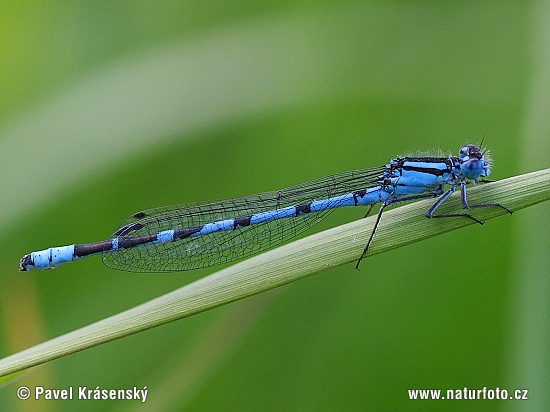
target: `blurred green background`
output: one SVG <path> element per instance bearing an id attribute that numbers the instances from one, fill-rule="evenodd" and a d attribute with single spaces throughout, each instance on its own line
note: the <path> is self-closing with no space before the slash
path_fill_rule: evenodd
<path id="1" fill-rule="evenodd" d="M 550 4 L 545 1 L 516 2 L 360 1 L 199 2 L 157 1 L 110 2 L 106 1 L 36 2 L 3 0 L 0 4 L 0 126 L 1 218 L 0 353 L 3 357 L 132 307 L 213 272 L 217 268 L 165 275 L 117 273 L 103 266 L 100 258 L 91 258 L 53 271 L 19 274 L 16 266 L 22 254 L 47 247 L 105 239 L 131 213 L 150 207 L 244 195 L 293 185 L 332 173 L 384 164 L 397 154 L 439 148 L 455 154 L 463 143 L 484 141 L 495 159 L 492 178 L 499 179 L 548 167 L 550 151 Z M 164 410 L 169 411 L 473 410 L 499 411 L 550 410 L 550 360 L 548 204 L 542 205 L 367 259 L 358 273 L 349 265 L 180 321 L 48 363 L 0 389 L 1 410 L 36 411 Z M 60 388 L 83 386 L 109 388 L 149 387 L 146 405 L 133 401 L 19 401 L 15 391 L 20 385 Z M 410 401 L 406 389 L 479 389 L 529 389 L 529 401 Z M 337 211 L 316 231 L 362 217 L 363 210 Z"/>

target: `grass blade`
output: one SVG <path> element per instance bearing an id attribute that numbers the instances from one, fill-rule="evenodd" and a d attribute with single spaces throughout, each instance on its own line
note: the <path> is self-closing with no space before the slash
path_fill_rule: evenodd
<path id="1" fill-rule="evenodd" d="M 374 217 L 368 217 L 296 241 L 229 267 L 155 299 L 118 314 L 40 344 L 0 360 L 0 376 L 11 374 L 39 364 L 170 322 L 315 274 L 333 267 L 355 262 L 367 241 L 374 223 Z M 393 249 L 472 224 L 471 219 L 427 219 L 424 214 L 434 200 L 428 199 L 392 209 L 385 212 L 369 252 L 366 257 Z M 550 168 L 497 182 L 468 188 L 468 199 L 470 204 L 489 202 L 498 202 L 515 211 L 550 199 Z M 485 208 L 471 211 L 477 219 L 486 220 L 505 214 L 501 208 Z M 454 194 L 438 211 L 446 213 L 460 209 L 460 196 Z M 368 273 L 368 258 L 362 264 L 362 270 Z"/>

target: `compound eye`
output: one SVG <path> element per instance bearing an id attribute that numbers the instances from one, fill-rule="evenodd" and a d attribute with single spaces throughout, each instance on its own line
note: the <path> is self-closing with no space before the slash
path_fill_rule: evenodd
<path id="1" fill-rule="evenodd" d="M 474 158 L 471 158 L 463 163 L 461 166 L 461 171 L 465 178 L 471 180 L 476 180 L 486 172 L 487 166 L 485 166 L 483 162 Z"/>
<path id="2" fill-rule="evenodd" d="M 470 152 L 470 151 L 468 146 L 465 146 L 461 148 L 459 152 L 459 157 L 462 159 L 467 156 L 469 156 Z"/>

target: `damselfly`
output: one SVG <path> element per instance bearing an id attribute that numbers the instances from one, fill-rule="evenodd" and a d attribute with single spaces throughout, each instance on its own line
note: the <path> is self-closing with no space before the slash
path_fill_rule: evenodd
<path id="1" fill-rule="evenodd" d="M 466 182 L 481 183 L 490 173 L 490 162 L 486 153 L 474 144 L 467 144 L 460 149 L 458 156 L 438 157 L 421 156 L 396 157 L 384 166 L 335 174 L 286 189 L 219 201 L 163 207 L 135 213 L 106 241 L 51 248 L 25 255 L 20 261 L 20 271 L 53 268 L 62 264 L 99 253 L 103 253 L 103 262 L 110 268 L 136 272 L 160 272 L 181 271 L 212 266 L 247 257 L 280 244 L 316 224 L 336 208 L 347 206 L 369 206 L 368 213 L 376 203 L 381 204 L 370 238 L 358 258 L 356 269 L 368 250 L 385 207 L 398 203 L 426 198 L 438 198 L 425 214 L 429 218 L 442 218 L 457 217 L 468 218 L 478 223 L 483 223 L 465 211 L 458 213 L 435 214 L 436 209 L 460 186 L 462 208 L 499 207 L 511 213 L 505 206 L 495 203 L 468 205 L 466 195 Z"/>

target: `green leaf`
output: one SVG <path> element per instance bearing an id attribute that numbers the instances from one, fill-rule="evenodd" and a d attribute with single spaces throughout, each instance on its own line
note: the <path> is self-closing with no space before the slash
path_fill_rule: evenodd
<path id="1" fill-rule="evenodd" d="M 293 242 L 219 271 L 165 295 L 123 312 L 40 344 L 0 360 L 0 377 L 76 352 L 170 322 L 292 282 L 337 266 L 355 262 L 366 244 L 375 220 L 374 215 Z M 392 209 L 385 212 L 370 249 L 362 263 L 361 270 L 367 274 L 369 270 L 368 257 L 475 223 L 466 218 L 426 219 L 425 212 L 433 202 L 432 198 Z M 470 204 L 489 202 L 498 202 L 515 211 L 550 199 L 550 168 L 496 182 L 468 188 L 468 199 Z M 473 209 L 470 213 L 480 220 L 487 220 L 508 213 L 500 207 Z M 460 196 L 455 194 L 437 210 L 446 213 L 460 209 Z M 354 270 L 351 264 L 348 269 Z"/>

